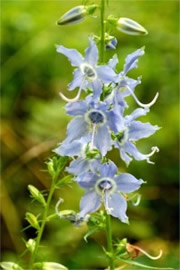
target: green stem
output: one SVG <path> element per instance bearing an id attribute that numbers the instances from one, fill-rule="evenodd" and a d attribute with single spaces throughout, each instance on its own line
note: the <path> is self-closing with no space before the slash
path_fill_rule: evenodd
<path id="1" fill-rule="evenodd" d="M 112 242 L 112 236 L 111 221 L 111 217 L 110 215 L 106 213 L 106 233 L 107 243 L 107 247 L 109 254 L 109 258 L 110 270 L 114 270 L 115 266 L 114 265 L 113 247 Z"/>
<path id="2" fill-rule="evenodd" d="M 103 65 L 104 61 L 104 57 L 105 45 L 105 19 L 104 21 L 105 13 L 105 0 L 101 0 L 101 36 L 100 51 L 100 60 Z"/>
<path id="3" fill-rule="evenodd" d="M 37 255 L 37 253 L 42 236 L 46 222 L 47 222 L 47 218 L 50 205 L 51 201 L 55 188 L 55 185 L 57 177 L 56 175 L 52 180 L 50 189 L 46 205 L 44 209 L 42 220 L 42 221 L 39 231 L 38 229 L 38 234 L 36 240 L 36 244 L 30 260 L 29 267 L 28 269 L 33 269 L 32 266 L 34 262 Z"/>

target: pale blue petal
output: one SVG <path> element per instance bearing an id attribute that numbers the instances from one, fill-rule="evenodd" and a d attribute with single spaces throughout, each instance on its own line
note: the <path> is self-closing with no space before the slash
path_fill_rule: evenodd
<path id="1" fill-rule="evenodd" d="M 124 119 L 121 114 L 121 111 L 120 110 L 122 109 L 120 105 L 118 104 L 116 107 L 118 106 L 119 108 L 119 112 L 116 110 L 115 109 L 108 112 L 107 111 L 108 119 L 108 124 L 112 131 L 115 131 L 113 132 L 117 133 L 122 130 L 124 129 Z"/>
<path id="2" fill-rule="evenodd" d="M 149 123 L 143 123 L 139 121 L 135 121 L 133 122 L 132 122 L 129 128 L 129 139 L 132 140 L 138 140 L 142 138 L 146 138 L 150 136 L 156 132 L 159 128 L 157 125 L 154 125 L 154 126 Z"/>
<path id="3" fill-rule="evenodd" d="M 78 175 L 82 173 L 88 172 L 89 168 L 89 163 L 86 159 L 82 158 L 77 158 L 77 159 L 72 161 L 69 166 L 69 167 L 66 168 L 66 172 L 67 171 L 72 174 L 77 175 Z"/>
<path id="4" fill-rule="evenodd" d="M 89 46 L 86 50 L 85 53 L 85 57 L 84 62 L 85 62 L 93 66 L 95 66 L 97 64 L 98 58 L 98 50 L 96 44 L 92 38 L 89 38 L 90 45 Z"/>
<path id="5" fill-rule="evenodd" d="M 130 193 L 135 191 L 138 190 L 143 182 L 143 180 L 141 179 L 137 180 L 133 175 L 127 173 L 123 173 L 115 177 L 115 180 L 117 184 L 118 189 L 122 192 L 126 193 Z"/>
<path id="6" fill-rule="evenodd" d="M 73 49 L 69 49 L 64 47 L 65 46 L 59 45 L 61 46 L 58 46 L 56 50 L 57 52 L 62 54 L 66 56 L 69 60 L 70 61 L 72 66 L 78 66 L 83 62 L 83 58 L 82 56 L 77 50 Z"/>
<path id="7" fill-rule="evenodd" d="M 98 179 L 98 176 L 95 174 L 91 172 L 85 172 L 87 173 L 83 173 L 77 176 L 75 179 L 82 188 L 87 189 L 93 188 Z"/>
<path id="8" fill-rule="evenodd" d="M 122 222 L 127 223 L 128 223 L 128 218 L 126 214 L 127 207 L 127 203 L 124 197 L 117 192 L 112 193 L 114 194 L 108 194 L 108 208 L 111 209 L 111 215 L 121 220 Z"/>
<path id="9" fill-rule="evenodd" d="M 126 57 L 124 68 L 124 74 L 128 74 L 126 73 L 135 68 L 137 68 L 138 58 L 143 55 L 144 55 L 144 50 L 145 49 L 141 48 L 130 54 Z"/>
<path id="10" fill-rule="evenodd" d="M 127 167 L 129 164 L 132 160 L 132 159 L 129 155 L 128 156 L 124 150 L 123 146 L 119 147 L 120 153 L 120 155 L 121 159 L 126 163 Z"/>
<path id="11" fill-rule="evenodd" d="M 117 168 L 115 164 L 111 160 L 107 163 L 105 163 L 101 165 L 99 169 L 100 169 L 100 176 L 103 177 L 110 177 L 110 178 L 114 177 L 114 176 L 117 172 Z"/>
<path id="12" fill-rule="evenodd" d="M 107 66 L 103 65 L 105 66 L 100 66 L 96 68 L 97 73 L 99 78 L 105 83 L 112 82 L 117 82 L 118 78 L 117 74 L 113 71 L 113 69 L 108 66 Z"/>
<path id="13" fill-rule="evenodd" d="M 105 156 L 107 152 L 107 151 L 111 150 L 112 146 L 111 145 L 111 138 L 108 128 L 105 126 L 100 126 L 98 129 L 96 134 L 95 135 L 94 141 L 94 145 L 99 149 L 103 157 L 104 156 Z"/>
<path id="14" fill-rule="evenodd" d="M 110 59 L 108 63 L 108 66 L 113 69 L 115 69 L 117 64 L 118 64 L 119 61 L 117 56 L 116 53 L 113 57 L 113 58 Z"/>
<path id="15" fill-rule="evenodd" d="M 80 101 L 72 102 L 67 104 L 66 107 L 66 113 L 73 116 L 80 115 L 84 115 L 88 109 L 88 105 L 86 101 L 82 100 Z"/>
<path id="16" fill-rule="evenodd" d="M 100 208 L 101 204 L 101 198 L 95 191 L 91 191 L 91 192 L 86 193 L 82 198 L 80 202 L 80 213 L 78 215 L 79 218 L 83 218 L 89 213 L 90 213 L 94 212 Z"/>
<path id="17" fill-rule="evenodd" d="M 102 91 L 102 82 L 98 79 L 94 80 L 93 82 L 89 83 L 89 87 L 93 89 L 93 97 L 95 100 L 99 98 Z"/>
<path id="18" fill-rule="evenodd" d="M 72 157 L 78 155 L 79 155 L 80 152 L 82 147 L 81 143 L 77 141 L 74 141 L 70 143 L 66 143 L 66 141 L 64 141 L 59 147 L 54 150 L 54 152 L 58 154 L 59 155 L 64 156 L 68 156 Z"/>
<path id="19" fill-rule="evenodd" d="M 78 87 L 81 87 L 82 85 L 83 80 L 83 76 L 81 70 L 79 69 L 75 69 L 75 71 L 73 73 L 74 78 L 73 81 L 69 84 L 68 85 L 69 90 L 71 91 Z"/>
<path id="20" fill-rule="evenodd" d="M 139 109 L 134 110 L 131 114 L 131 115 L 126 116 L 125 119 L 128 123 L 131 121 L 132 121 L 139 117 L 146 115 L 149 111 L 149 109 L 137 108 Z"/>
<path id="21" fill-rule="evenodd" d="M 98 171 L 99 173 L 99 169 L 101 165 L 101 164 L 100 160 L 96 160 L 94 159 L 89 161 L 90 165 L 89 163 L 90 169 L 91 171 L 96 174 Z"/>
<path id="22" fill-rule="evenodd" d="M 85 122 L 83 117 L 77 117 L 74 119 L 68 124 L 67 129 L 67 139 L 65 139 L 69 142 L 73 141 L 74 140 L 79 139 L 83 136 L 87 135 L 88 131 L 88 126 L 86 122 Z"/>

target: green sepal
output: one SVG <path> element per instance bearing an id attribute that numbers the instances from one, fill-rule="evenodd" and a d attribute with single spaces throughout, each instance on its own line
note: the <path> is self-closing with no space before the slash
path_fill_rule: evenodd
<path id="1" fill-rule="evenodd" d="M 61 179 L 57 181 L 56 186 L 58 188 L 59 188 L 65 185 L 70 184 L 72 183 L 73 177 L 72 175 L 68 175 L 66 176 Z"/>
<path id="2" fill-rule="evenodd" d="M 135 261 L 121 258 L 122 257 L 116 257 L 116 258 L 125 263 L 129 263 L 128 264 L 136 266 L 141 267 L 148 269 L 156 269 L 167 270 L 171 270 L 174 268 L 168 268 L 164 267 L 166 268 L 160 267 L 156 267 L 145 265 Z"/>
<path id="3" fill-rule="evenodd" d="M 46 162 L 49 174 L 53 177 L 57 176 L 63 169 L 68 161 L 69 159 L 69 157 L 65 156 L 55 156 L 52 158 L 48 160 L 50 161 Z"/>

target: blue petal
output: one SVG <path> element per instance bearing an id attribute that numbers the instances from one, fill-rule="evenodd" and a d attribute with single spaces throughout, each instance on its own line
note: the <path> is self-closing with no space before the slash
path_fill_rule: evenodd
<path id="1" fill-rule="evenodd" d="M 113 57 L 113 58 L 110 59 L 108 63 L 108 66 L 113 69 L 115 69 L 117 64 L 118 64 L 119 61 L 117 56 L 116 53 Z"/>
<path id="2" fill-rule="evenodd" d="M 57 47 L 56 51 L 64 55 L 68 58 L 71 63 L 72 66 L 78 66 L 83 62 L 83 58 L 81 54 L 76 50 L 75 49 L 71 49 L 65 48 L 66 47 L 60 45 L 60 46 Z"/>
<path id="3" fill-rule="evenodd" d="M 129 155 L 128 156 L 124 150 L 123 146 L 119 147 L 118 147 L 120 151 L 120 155 L 121 159 L 126 163 L 127 167 L 129 164 L 132 160 L 132 159 Z"/>
<path id="4" fill-rule="evenodd" d="M 144 55 L 144 50 L 145 49 L 141 48 L 130 54 L 126 57 L 124 68 L 124 74 L 128 74 L 126 73 L 135 68 L 137 68 L 138 58 L 143 55 Z"/>
<path id="5" fill-rule="evenodd" d="M 89 46 L 86 50 L 85 53 L 85 57 L 84 62 L 85 62 L 91 65 L 95 66 L 97 64 L 98 58 L 98 50 L 96 44 L 92 38 L 89 38 L 90 45 Z"/>
<path id="6" fill-rule="evenodd" d="M 103 65 L 105 66 L 100 66 L 96 68 L 97 73 L 99 78 L 105 83 L 112 82 L 117 82 L 118 78 L 117 74 L 113 71 L 113 69 L 108 66 L 107 66 Z"/>
<path id="7" fill-rule="evenodd" d="M 84 115 L 88 109 L 88 105 L 86 101 L 82 100 L 83 101 L 79 101 L 68 103 L 66 106 L 66 110 L 67 114 L 74 116 L 79 115 Z"/>
<path id="8" fill-rule="evenodd" d="M 73 81 L 69 84 L 68 85 L 69 90 L 71 91 L 78 87 L 81 87 L 82 85 L 83 80 L 83 76 L 81 70 L 79 69 L 75 69 L 75 71 L 73 73 L 74 77 Z"/>
<path id="9" fill-rule="evenodd" d="M 100 176 L 103 177 L 110 177 L 110 178 L 114 177 L 114 176 L 117 172 L 117 168 L 115 164 L 111 160 L 107 163 L 103 163 L 105 164 L 101 165 L 99 169 L 100 169 Z"/>
<path id="10" fill-rule="evenodd" d="M 100 160 L 96 160 L 94 159 L 89 161 L 90 165 L 88 166 L 90 166 L 90 170 L 94 173 L 97 174 L 95 173 L 99 172 L 99 167 L 100 169 L 101 164 Z"/>
<path id="11" fill-rule="evenodd" d="M 83 117 L 77 117 L 74 119 L 68 124 L 67 129 L 67 142 L 70 142 L 77 139 L 80 139 L 82 136 L 87 135 L 88 131 L 88 126 L 86 122 L 85 122 Z"/>
<path id="12" fill-rule="evenodd" d="M 72 161 L 69 166 L 70 167 L 65 168 L 67 169 L 65 170 L 72 174 L 77 175 L 82 174 L 80 173 L 88 172 L 89 168 L 89 163 L 86 159 L 82 158 L 77 158 L 77 159 Z"/>
<path id="13" fill-rule="evenodd" d="M 112 131 L 115 131 L 113 132 L 117 133 L 122 130 L 124 129 L 124 119 L 121 114 L 120 109 L 122 109 L 119 105 L 119 112 L 116 110 L 112 110 L 107 113 L 108 115 L 108 124 Z"/>
<path id="14" fill-rule="evenodd" d="M 95 174 L 91 172 L 87 172 L 85 173 L 79 174 L 75 179 L 81 187 L 85 189 L 89 189 L 94 188 L 96 181 L 97 183 L 98 178 L 99 177 Z"/>
<path id="15" fill-rule="evenodd" d="M 109 131 L 106 126 L 101 126 L 99 127 L 98 128 L 96 135 L 95 133 L 94 143 L 97 148 L 101 151 L 102 156 L 105 156 L 107 152 L 107 151 L 111 150 L 112 146 L 111 145 L 111 137 Z"/>
<path id="16" fill-rule="evenodd" d="M 149 109 L 145 109 L 139 108 L 135 110 L 131 113 L 132 114 L 125 117 L 125 118 L 128 123 L 131 121 L 132 121 L 141 116 L 142 116 L 146 115 L 149 111 Z"/>
<path id="17" fill-rule="evenodd" d="M 101 204 L 101 197 L 94 191 L 93 191 L 86 193 L 82 198 L 80 204 L 80 213 L 78 215 L 79 218 L 83 218 L 89 213 L 90 213 L 94 212 L 100 208 Z"/>
<path id="18" fill-rule="evenodd" d="M 54 152 L 58 154 L 59 155 L 64 156 L 68 156 L 72 157 L 78 155 L 79 155 L 79 154 L 81 150 L 82 146 L 80 142 L 76 141 L 70 143 L 66 143 L 66 141 L 64 141 L 59 147 L 54 150 Z"/>
<path id="19" fill-rule="evenodd" d="M 108 199 L 108 208 L 111 209 L 111 215 L 121 220 L 122 222 L 127 223 L 128 223 L 128 218 L 126 214 L 127 207 L 127 203 L 124 197 L 119 194 L 118 192 L 114 192 L 111 196 L 111 194 L 109 194 Z"/>
<path id="20" fill-rule="evenodd" d="M 93 96 L 94 100 L 95 100 L 99 98 L 102 91 L 102 84 L 100 80 L 98 79 L 94 80 L 93 82 L 89 83 L 89 87 L 93 89 Z"/>
<path id="21" fill-rule="evenodd" d="M 137 180 L 133 175 L 126 173 L 122 173 L 124 174 L 121 174 L 115 177 L 115 180 L 117 184 L 119 190 L 122 192 L 128 193 L 138 190 L 143 182 L 143 180 L 141 179 Z"/>
<path id="22" fill-rule="evenodd" d="M 143 123 L 139 121 L 135 121 L 133 122 L 132 122 L 129 128 L 129 139 L 132 140 L 138 140 L 142 138 L 146 138 L 150 136 L 156 132 L 159 128 L 157 125 L 154 125 L 154 126 L 149 123 Z"/>

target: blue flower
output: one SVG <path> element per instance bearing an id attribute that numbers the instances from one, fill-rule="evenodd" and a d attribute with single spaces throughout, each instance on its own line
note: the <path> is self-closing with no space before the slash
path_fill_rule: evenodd
<path id="1" fill-rule="evenodd" d="M 106 49 L 116 49 L 117 41 L 117 39 L 115 38 L 111 40 L 106 44 Z"/>
<path id="2" fill-rule="evenodd" d="M 72 174 L 77 175 L 81 175 L 79 174 L 87 172 L 90 170 L 94 172 L 96 172 L 98 169 L 100 165 L 101 157 L 102 159 L 100 151 L 96 148 L 91 149 L 91 147 L 90 143 L 91 139 L 90 136 L 86 136 L 88 137 L 83 137 L 79 140 L 76 140 L 70 143 L 64 143 L 53 151 L 62 156 L 67 156 L 72 157 L 77 156 L 77 158 L 72 161 L 68 167 L 66 167 L 66 171 L 67 171 Z"/>
<path id="3" fill-rule="evenodd" d="M 160 150 L 156 147 L 152 147 L 152 152 L 148 154 L 143 154 L 139 152 L 139 151 L 133 142 L 143 138 L 146 138 L 150 136 L 156 132 L 159 128 L 157 125 L 154 126 L 149 123 L 143 123 L 139 121 L 135 121 L 135 119 L 141 116 L 146 115 L 149 110 L 147 109 L 137 108 L 131 115 L 125 116 L 124 121 L 124 128 L 117 133 L 113 134 L 114 142 L 114 147 L 119 149 L 120 151 L 120 155 L 122 159 L 128 166 L 131 161 L 133 156 L 136 160 L 145 160 L 149 163 L 153 163 L 149 158 L 156 152 Z"/>
<path id="4" fill-rule="evenodd" d="M 87 190 L 87 192 L 82 198 L 80 204 L 80 212 L 78 215 L 81 220 L 89 213 L 94 212 L 99 209 L 103 201 L 107 213 L 119 219 L 124 223 L 128 223 L 128 218 L 126 214 L 127 207 L 127 203 L 123 193 L 130 193 L 139 189 L 141 184 L 144 183 L 142 179 L 137 180 L 135 177 L 128 173 L 124 173 L 117 175 L 117 168 L 115 164 L 111 160 L 109 163 L 105 163 L 99 167 L 99 175 L 91 172 L 86 173 L 82 174 L 75 179 L 81 187 Z"/>
<path id="5" fill-rule="evenodd" d="M 94 98 L 98 98 L 100 96 L 103 82 L 104 83 L 115 82 L 117 79 L 117 74 L 107 65 L 97 66 L 98 58 L 98 50 L 96 45 L 92 38 L 89 38 L 90 44 L 88 48 L 86 49 L 84 59 L 83 56 L 77 51 L 78 50 L 65 48 L 64 46 L 58 46 L 56 51 L 66 56 L 74 67 L 77 67 L 74 72 L 74 77 L 73 81 L 69 84 L 69 90 L 71 91 L 78 87 L 80 88 L 79 91 L 78 96 L 79 98 L 79 94 L 81 91 L 81 89 L 85 90 L 88 88 L 92 89 L 94 92 Z"/>
<path id="6" fill-rule="evenodd" d="M 90 95 L 83 101 L 79 101 L 67 104 L 66 107 L 67 114 L 74 116 L 77 116 L 68 124 L 67 131 L 67 137 L 63 143 L 61 147 L 67 144 L 71 143 L 76 140 L 80 140 L 81 137 L 85 137 L 90 136 L 90 148 L 92 149 L 95 147 L 99 149 L 103 157 L 106 155 L 107 151 L 111 150 L 112 146 L 111 134 L 111 130 L 116 133 L 122 128 L 122 116 L 113 109 L 109 110 L 109 104 L 106 102 L 95 102 Z"/>

